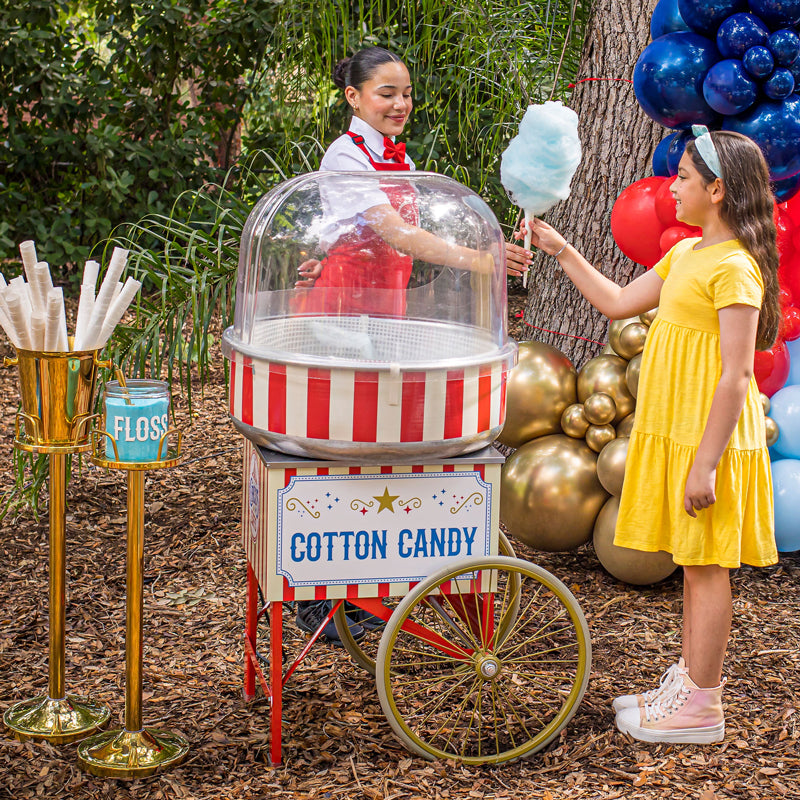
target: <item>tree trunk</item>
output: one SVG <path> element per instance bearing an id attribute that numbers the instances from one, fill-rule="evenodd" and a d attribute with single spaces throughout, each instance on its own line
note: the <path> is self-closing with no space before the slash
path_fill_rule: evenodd
<path id="1" fill-rule="evenodd" d="M 574 90 L 570 105 L 579 115 L 579 131 L 583 152 L 582 162 L 572 182 L 570 198 L 557 206 L 545 216 L 586 258 L 612 280 L 625 284 L 645 269 L 626 258 L 615 245 L 610 229 L 610 216 L 615 200 L 623 189 L 635 181 L 652 174 L 651 159 L 655 146 L 666 134 L 666 130 L 646 116 L 636 101 L 632 84 L 623 79 L 632 79 L 635 63 L 649 41 L 649 22 L 657 0 L 646 0 L 640 5 L 629 0 L 596 0 L 588 26 L 577 78 L 606 78 L 579 83 Z M 608 320 L 584 300 L 551 257 L 538 253 L 529 275 L 525 330 L 527 337 L 551 344 L 566 354 L 578 368 L 601 350 L 607 339 Z"/>

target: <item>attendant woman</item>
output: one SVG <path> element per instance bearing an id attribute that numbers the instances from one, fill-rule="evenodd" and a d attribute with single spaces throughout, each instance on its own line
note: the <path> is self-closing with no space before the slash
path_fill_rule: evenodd
<path id="1" fill-rule="evenodd" d="M 300 279 L 295 285 L 311 289 L 297 310 L 303 313 L 365 313 L 401 316 L 405 313 L 405 296 L 414 258 L 463 270 L 493 272 L 495 267 L 491 254 L 452 244 L 419 227 L 415 191 L 400 180 L 366 191 L 347 177 L 335 177 L 320 186 L 327 224 L 321 240 L 327 251 L 324 260 L 308 260 L 299 267 Z M 341 172 L 373 171 L 402 173 L 416 169 L 398 136 L 402 134 L 413 108 L 411 78 L 401 58 L 382 48 L 369 47 L 337 63 L 333 77 L 354 113 L 347 131 L 328 147 L 319 170 Z M 297 625 L 310 633 L 317 629 L 331 609 L 329 601 L 298 602 Z M 506 243 L 506 264 L 508 275 L 523 275 L 531 261 L 531 253 L 519 246 Z M 363 627 L 384 624 L 358 609 L 348 614 L 352 636 L 357 639 L 364 635 Z M 324 627 L 323 638 L 334 644 L 341 644 L 332 620 Z"/>

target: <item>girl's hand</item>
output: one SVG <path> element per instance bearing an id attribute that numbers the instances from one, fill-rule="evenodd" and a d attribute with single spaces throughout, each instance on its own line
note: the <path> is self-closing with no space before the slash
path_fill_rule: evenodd
<path id="1" fill-rule="evenodd" d="M 529 266 L 532 262 L 532 253 L 524 248 L 506 241 L 505 246 L 507 275 L 515 277 L 519 277 L 528 271 Z"/>
<path id="2" fill-rule="evenodd" d="M 716 502 L 715 486 L 716 476 L 716 469 L 701 468 L 695 461 L 690 471 L 685 485 L 684 506 L 687 513 L 694 518 L 698 517 L 696 511 L 707 508 Z"/>
<path id="3" fill-rule="evenodd" d="M 304 262 L 298 267 L 298 271 L 301 276 L 300 280 L 296 281 L 295 288 L 312 288 L 316 280 L 322 274 L 322 261 L 311 259 Z"/>
<path id="4" fill-rule="evenodd" d="M 562 235 L 551 226 L 535 217 L 531 222 L 531 244 L 549 255 L 553 255 L 563 249 L 567 242 Z M 520 228 L 520 238 L 524 237 L 527 232 L 526 222 L 523 218 Z"/>

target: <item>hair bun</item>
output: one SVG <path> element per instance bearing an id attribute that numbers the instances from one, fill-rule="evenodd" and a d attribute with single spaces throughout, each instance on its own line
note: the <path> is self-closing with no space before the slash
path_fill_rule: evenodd
<path id="1" fill-rule="evenodd" d="M 339 89 L 344 90 L 346 86 L 347 72 L 352 58 L 349 56 L 340 60 L 335 66 L 333 70 L 332 77 L 335 84 Z"/>

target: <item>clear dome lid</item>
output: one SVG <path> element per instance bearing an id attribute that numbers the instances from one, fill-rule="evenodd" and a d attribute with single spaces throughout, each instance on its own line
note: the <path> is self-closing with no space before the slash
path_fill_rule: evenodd
<path id="1" fill-rule="evenodd" d="M 241 238 L 234 325 L 224 335 L 223 350 L 230 359 L 239 354 L 268 361 L 312 365 L 415 369 L 448 368 L 495 361 L 513 362 L 516 347 L 507 338 L 506 271 L 503 233 L 492 211 L 475 192 L 451 179 L 431 172 L 314 172 L 281 183 L 259 201 L 249 216 Z"/>

